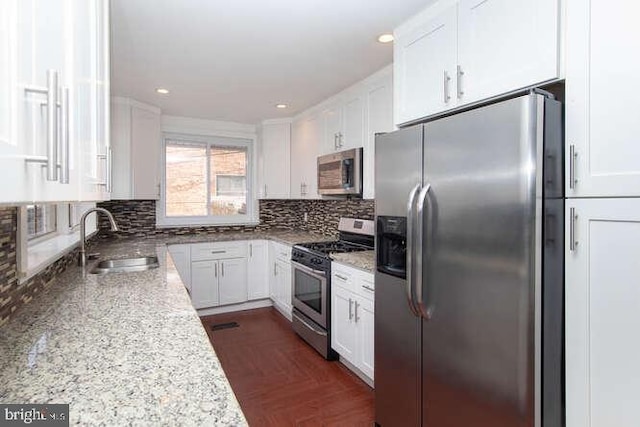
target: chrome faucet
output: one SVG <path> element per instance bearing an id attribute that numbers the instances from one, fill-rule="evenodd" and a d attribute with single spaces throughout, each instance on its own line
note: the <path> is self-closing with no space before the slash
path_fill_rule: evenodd
<path id="1" fill-rule="evenodd" d="M 112 214 L 107 210 L 103 208 L 96 207 L 88 210 L 81 216 L 80 223 L 80 252 L 79 256 L 78 265 L 84 267 L 86 264 L 86 223 L 86 219 L 89 214 L 93 212 L 101 212 L 105 214 L 108 218 L 111 226 L 111 231 L 119 231 L 117 224 L 116 224 Z"/>

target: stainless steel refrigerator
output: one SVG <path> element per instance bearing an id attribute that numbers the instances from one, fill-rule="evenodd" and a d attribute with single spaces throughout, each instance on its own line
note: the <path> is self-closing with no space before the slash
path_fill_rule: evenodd
<path id="1" fill-rule="evenodd" d="M 376 137 L 375 174 L 376 212 L 375 339 L 375 389 L 376 423 L 382 426 L 473 427 L 553 427 L 563 425 L 563 177 L 562 104 L 541 90 L 527 94 Z"/>

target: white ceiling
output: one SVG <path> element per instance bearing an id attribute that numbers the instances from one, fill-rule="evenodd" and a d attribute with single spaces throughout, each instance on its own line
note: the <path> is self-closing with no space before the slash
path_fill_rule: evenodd
<path id="1" fill-rule="evenodd" d="M 111 73 L 112 94 L 129 97 L 161 107 L 164 114 L 247 123 L 256 123 L 264 119 L 292 116 L 334 94 L 392 62 L 392 46 L 375 41 L 379 34 L 387 32 L 429 4 L 432 0 L 193 0 L 112 0 L 111 33 L 112 44 Z M 172 93 L 162 96 L 155 92 L 156 87 L 167 87 Z M 291 106 L 286 110 L 275 110 L 276 103 L 286 103 Z"/>

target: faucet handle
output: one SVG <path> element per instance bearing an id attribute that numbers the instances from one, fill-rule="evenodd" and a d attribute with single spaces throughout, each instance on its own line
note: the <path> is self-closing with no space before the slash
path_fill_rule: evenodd
<path id="1" fill-rule="evenodd" d="M 90 253 L 86 255 L 87 260 L 93 260 L 98 259 L 101 254 L 97 252 L 93 253 Z"/>

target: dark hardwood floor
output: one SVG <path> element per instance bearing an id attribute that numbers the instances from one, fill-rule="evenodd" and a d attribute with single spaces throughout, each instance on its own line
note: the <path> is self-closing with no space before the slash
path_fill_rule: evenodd
<path id="1" fill-rule="evenodd" d="M 338 362 L 327 362 L 292 331 L 290 323 L 273 308 L 261 309 L 202 317 L 202 321 L 250 426 L 372 426 L 374 419 L 374 395 L 373 390 Z M 212 331 L 210 325 L 237 321 L 239 327 Z"/>

